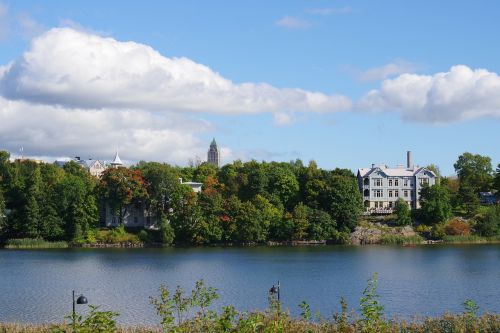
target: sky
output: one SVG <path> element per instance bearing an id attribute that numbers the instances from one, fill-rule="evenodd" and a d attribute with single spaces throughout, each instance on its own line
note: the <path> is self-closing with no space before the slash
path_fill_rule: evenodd
<path id="1" fill-rule="evenodd" d="M 211 140 L 215 137 L 221 149 L 223 162 L 228 163 L 236 159 L 266 161 L 314 160 L 324 169 L 369 167 L 372 163 L 390 165 L 405 164 L 407 150 L 412 150 L 414 162 L 420 165 L 437 164 L 444 176 L 454 174 L 453 163 L 465 151 L 490 156 L 495 167 L 500 161 L 500 1 L 346 1 L 337 0 L 283 1 L 12 1 L 0 0 L 0 150 L 9 150 L 14 157 L 20 154 L 51 160 L 76 156 L 110 160 L 117 149 L 125 161 L 152 160 L 184 166 L 197 159 L 204 160 Z"/>

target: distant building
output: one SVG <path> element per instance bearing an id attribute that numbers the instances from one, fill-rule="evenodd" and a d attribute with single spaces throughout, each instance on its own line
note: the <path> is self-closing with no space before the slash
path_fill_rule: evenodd
<path id="1" fill-rule="evenodd" d="M 203 183 L 189 181 L 184 183 L 182 178 L 179 178 L 179 182 L 182 184 L 190 186 L 194 193 L 199 193 L 201 192 Z"/>
<path id="2" fill-rule="evenodd" d="M 207 155 L 207 162 L 218 167 L 219 167 L 220 163 L 220 153 L 216 142 L 214 137 L 211 143 Z"/>
<path id="3" fill-rule="evenodd" d="M 498 203 L 500 199 L 494 194 L 491 192 L 481 192 L 479 193 L 480 199 L 480 203 L 483 204 L 488 205 L 492 205 Z"/>
<path id="4" fill-rule="evenodd" d="M 104 161 L 91 159 L 85 160 L 82 159 L 78 156 L 74 157 L 72 160 L 88 171 L 92 175 L 96 177 L 100 177 L 105 170 L 110 167 L 116 168 L 123 165 L 117 151 L 114 159 L 112 162 L 108 162 Z M 57 160 L 53 163 L 62 168 L 68 161 Z"/>
<path id="5" fill-rule="evenodd" d="M 373 164 L 371 168 L 359 168 L 357 175 L 359 188 L 362 194 L 366 214 L 385 214 L 392 213 L 399 198 L 404 199 L 412 209 L 416 209 L 420 208 L 420 191 L 423 186 L 432 186 L 436 184 L 437 177 L 434 172 L 424 167 L 418 167 L 413 165 L 411 152 L 407 151 L 407 166 L 398 166 L 394 168 L 390 168 L 385 165 L 381 165 L 377 166 Z"/>

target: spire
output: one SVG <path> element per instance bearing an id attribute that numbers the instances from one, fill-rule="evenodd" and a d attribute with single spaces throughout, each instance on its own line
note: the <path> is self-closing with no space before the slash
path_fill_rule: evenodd
<path id="1" fill-rule="evenodd" d="M 119 166 L 123 165 L 123 164 L 118 154 L 118 152 L 117 150 L 115 156 L 114 160 L 111 163 L 111 165 L 115 166 Z"/>
<path id="2" fill-rule="evenodd" d="M 214 137 L 210 145 L 211 146 L 217 146 L 217 144 L 215 140 L 215 139 Z"/>

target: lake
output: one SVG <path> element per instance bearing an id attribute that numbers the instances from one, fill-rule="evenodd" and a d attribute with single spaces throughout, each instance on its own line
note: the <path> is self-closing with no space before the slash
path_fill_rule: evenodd
<path id="1" fill-rule="evenodd" d="M 71 310 L 71 290 L 84 294 L 91 304 L 102 305 L 102 309 L 120 312 L 118 321 L 123 324 L 158 324 L 154 309 L 149 303 L 149 297 L 158 294 L 158 287 L 163 283 L 172 287 L 180 285 L 190 292 L 197 279 L 204 279 L 207 285 L 217 288 L 221 298 L 216 301 L 216 306 L 233 304 L 240 310 L 264 309 L 267 304 L 267 290 L 279 280 L 281 284 L 281 296 L 284 306 L 294 314 L 301 313 L 297 306 L 303 299 L 309 303 L 313 312 L 319 310 L 325 317 L 340 310 L 339 299 L 343 295 L 351 308 L 358 309 L 361 295 L 371 274 L 377 271 L 379 276 L 379 294 L 388 316 L 409 317 L 416 315 L 439 315 L 446 311 L 461 312 L 463 300 L 474 299 L 483 311 L 500 312 L 500 244 L 481 245 L 429 245 L 410 248 L 385 246 L 256 247 L 238 248 L 113 249 L 15 250 L 0 250 L 0 321 L 32 322 L 36 323 L 61 321 Z M 78 311 L 82 311 L 86 306 L 78 306 Z"/>

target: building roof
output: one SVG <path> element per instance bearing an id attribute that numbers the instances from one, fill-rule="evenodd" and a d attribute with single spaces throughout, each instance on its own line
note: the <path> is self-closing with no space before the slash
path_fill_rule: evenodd
<path id="1" fill-rule="evenodd" d="M 210 145 L 211 146 L 217 146 L 217 144 L 215 139 L 214 137 Z"/>
<path id="2" fill-rule="evenodd" d="M 370 168 L 362 168 L 358 169 L 358 173 L 362 178 L 369 175 L 376 170 L 379 170 L 385 174 L 390 177 L 409 177 L 414 176 L 423 171 L 427 171 L 436 177 L 433 171 L 429 170 L 424 167 L 420 167 L 406 168 L 404 167 L 390 168 L 384 165 L 376 166 Z"/>
<path id="3" fill-rule="evenodd" d="M 109 164 L 114 165 L 123 165 L 123 164 L 118 154 L 118 151 L 116 151 L 115 157 L 113 161 Z"/>

